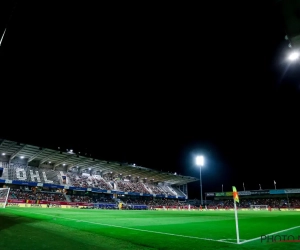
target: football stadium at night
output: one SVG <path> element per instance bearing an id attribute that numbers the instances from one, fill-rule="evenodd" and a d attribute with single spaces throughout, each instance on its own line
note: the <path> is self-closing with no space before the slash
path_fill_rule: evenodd
<path id="1" fill-rule="evenodd" d="M 56 249 L 60 247 L 67 249 L 79 249 L 83 247 L 87 249 L 157 249 L 196 249 L 199 244 L 208 249 L 215 247 L 219 249 L 225 248 L 236 249 L 241 245 L 246 249 L 264 249 L 267 243 L 299 244 L 300 227 L 299 222 L 300 200 L 300 189 L 244 190 L 236 192 L 236 198 L 233 191 L 223 192 L 206 192 L 203 204 L 198 200 L 188 199 L 187 188 L 189 182 L 199 181 L 196 178 L 167 173 L 132 165 L 103 161 L 85 156 L 70 149 L 58 150 L 20 143 L 3 139 L 0 144 L 0 199 L 1 205 L 0 216 L 3 236 L 0 246 L 10 246 L 10 249 Z M 16 235 L 19 241 L 13 240 Z"/>
<path id="2" fill-rule="evenodd" d="M 117 2 L 75 2 L 19 1 L 0 2 L 1 119 L 0 128 L 0 250 L 203 250 L 300 250 L 300 183 L 299 179 L 300 125 L 299 115 L 300 99 L 300 0 L 226 1 L 203 1 L 194 5 L 174 2 L 165 4 Z"/>

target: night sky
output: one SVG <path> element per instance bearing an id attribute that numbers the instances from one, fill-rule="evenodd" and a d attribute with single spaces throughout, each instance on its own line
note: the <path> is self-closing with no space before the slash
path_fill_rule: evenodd
<path id="1" fill-rule="evenodd" d="M 98 4 L 38 2 L 25 3 L 16 1 L 0 7 L 0 32 L 7 28 L 0 50 L 1 72 L 1 112 L 0 138 L 48 147 L 60 147 L 87 152 L 97 159 L 135 163 L 141 166 L 195 177 L 199 178 L 199 167 L 195 166 L 194 157 L 198 154 L 204 154 L 206 164 L 202 169 L 203 191 L 221 191 L 222 183 L 225 191 L 230 191 L 233 184 L 240 190 L 244 181 L 246 189 L 258 189 L 260 184 L 263 189 L 273 189 L 275 179 L 279 188 L 300 188 L 298 169 L 300 161 L 299 90 L 300 82 L 299 63 L 288 63 L 285 57 L 290 50 L 285 39 L 285 28 L 279 5 L 275 0 L 262 3 L 203 3 L 199 6 L 185 5 L 144 5 L 115 4 L 99 6 Z M 199 198 L 199 181 L 188 185 L 190 198 Z"/>

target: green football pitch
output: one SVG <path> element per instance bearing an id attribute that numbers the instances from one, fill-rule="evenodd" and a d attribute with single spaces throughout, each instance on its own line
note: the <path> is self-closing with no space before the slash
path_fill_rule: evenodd
<path id="1" fill-rule="evenodd" d="M 0 210 L 0 249 L 7 250 L 37 250 L 48 249 L 55 250 L 60 249 L 65 250 L 128 249 L 132 250 L 157 249 L 168 249 L 172 250 L 181 249 L 201 249 L 205 250 L 212 249 L 300 249 L 300 212 L 292 211 L 238 211 L 238 221 L 240 244 L 237 244 L 236 225 L 234 211 L 173 211 L 141 210 L 109 210 L 87 209 L 37 208 L 26 208 L 8 207 Z"/>

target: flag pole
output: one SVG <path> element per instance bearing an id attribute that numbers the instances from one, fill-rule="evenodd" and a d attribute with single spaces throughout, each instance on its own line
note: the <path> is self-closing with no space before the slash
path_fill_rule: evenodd
<path id="1" fill-rule="evenodd" d="M 237 190 L 235 186 L 232 186 L 233 192 L 234 207 L 235 215 L 236 232 L 237 240 L 237 244 L 240 244 L 239 233 L 238 222 L 237 209 L 236 202 L 239 202 L 239 198 Z"/>
<path id="2" fill-rule="evenodd" d="M 237 243 L 238 245 L 240 243 L 239 236 L 238 220 L 237 211 L 236 200 L 235 202 L 234 200 L 234 205 L 235 215 L 236 229 Z"/>

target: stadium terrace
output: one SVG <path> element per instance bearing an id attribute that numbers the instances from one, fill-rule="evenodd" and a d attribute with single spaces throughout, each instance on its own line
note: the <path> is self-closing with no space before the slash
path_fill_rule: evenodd
<path id="1" fill-rule="evenodd" d="M 116 162 L 110 162 L 89 157 L 84 153 L 76 153 L 71 150 L 53 149 L 30 145 L 4 139 L 0 139 L 0 187 L 11 187 L 11 194 L 15 194 L 16 198 L 22 196 L 19 191 L 26 191 L 28 196 L 34 197 L 35 203 L 42 203 L 40 197 L 36 197 L 36 194 L 55 193 L 61 193 L 60 202 L 89 201 L 94 203 L 105 200 L 110 201 L 121 197 L 127 200 L 134 200 L 140 203 L 154 198 L 161 199 L 166 199 L 174 201 L 184 201 L 188 200 L 187 184 L 198 180 L 197 178 L 179 175 L 175 173 L 168 173 L 146 168 L 132 164 Z M 15 203 L 20 204 L 14 199 L 10 199 L 11 203 Z M 26 196 L 27 203 L 34 203 Z M 90 198 L 82 198 L 85 196 Z"/>

